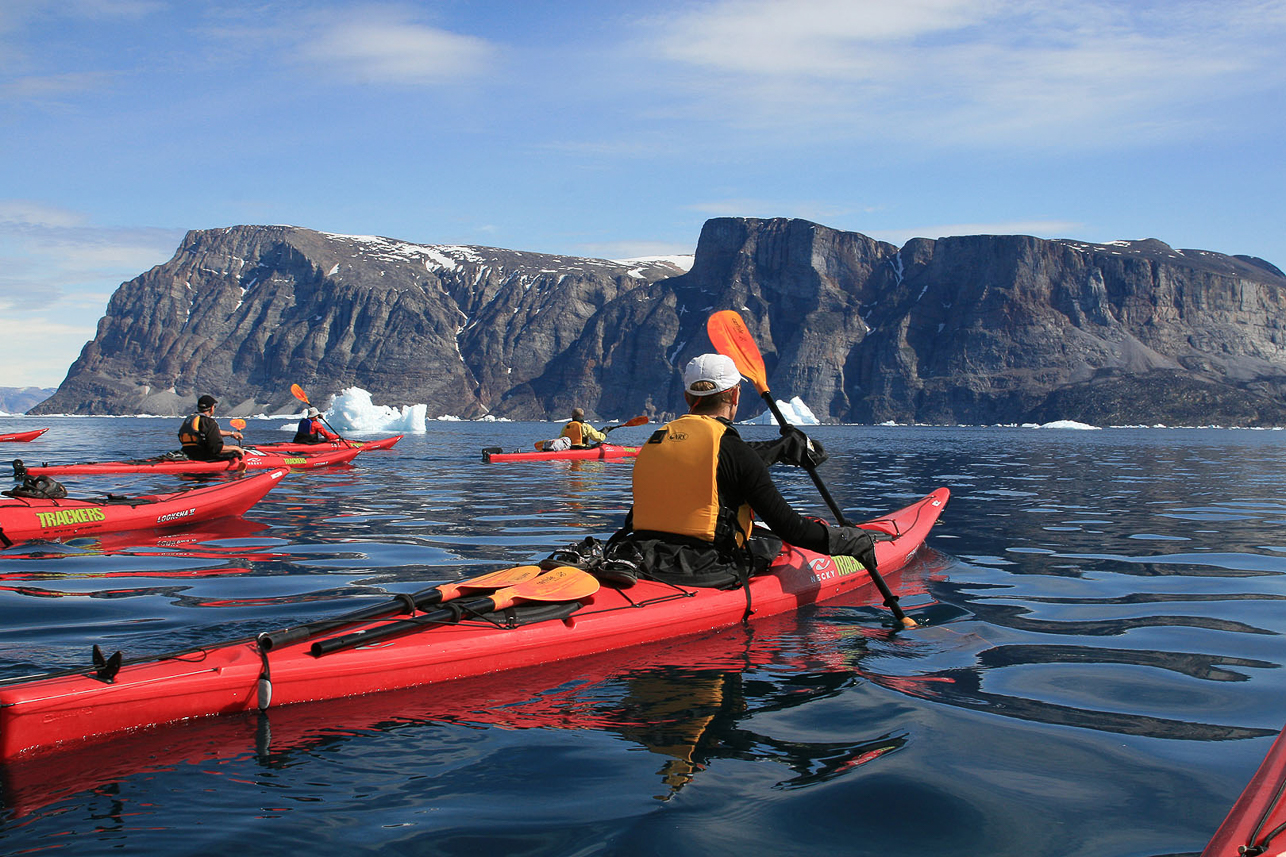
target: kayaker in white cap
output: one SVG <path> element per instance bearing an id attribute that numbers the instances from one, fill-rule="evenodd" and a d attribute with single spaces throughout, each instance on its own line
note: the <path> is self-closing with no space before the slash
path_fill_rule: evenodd
<path id="1" fill-rule="evenodd" d="M 339 435 L 327 429 L 320 417 L 320 411 L 315 407 L 310 406 L 298 423 L 297 430 L 293 440 L 294 443 L 317 444 L 331 442 L 340 440 Z"/>
<path id="2" fill-rule="evenodd" d="M 627 556 L 630 545 L 637 549 L 639 569 L 649 576 L 688 581 L 695 585 L 728 586 L 743 582 L 748 575 L 765 568 L 781 547 L 777 539 L 752 537 L 752 516 L 762 519 L 780 541 L 822 553 L 853 555 L 873 569 L 875 558 L 870 533 L 853 527 L 830 527 L 818 520 L 801 517 L 784 499 L 769 477 L 768 464 L 779 462 L 801 465 L 805 455 L 815 465 L 825 460 L 824 449 L 796 429 L 774 442 L 747 444 L 732 425 L 739 406 L 741 377 L 731 357 L 715 353 L 699 355 L 687 364 L 683 377 L 688 412 L 654 433 L 638 454 L 633 473 L 633 507 L 624 527 L 609 546 L 609 557 Z"/>

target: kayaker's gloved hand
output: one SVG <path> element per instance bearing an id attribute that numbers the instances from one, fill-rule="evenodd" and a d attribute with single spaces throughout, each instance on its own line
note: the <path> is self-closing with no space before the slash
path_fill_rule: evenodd
<path id="1" fill-rule="evenodd" d="M 789 426 L 783 433 L 780 461 L 794 466 L 805 467 L 810 464 L 814 467 L 818 466 L 828 459 L 828 455 L 820 442 L 809 437 L 799 429 Z"/>
<path id="2" fill-rule="evenodd" d="M 805 461 L 809 461 L 814 468 L 827 460 L 828 456 L 820 442 L 810 438 L 797 428 L 787 427 L 779 439 L 768 442 L 752 442 L 748 443 L 767 465 L 782 463 L 805 468 Z"/>
<path id="3" fill-rule="evenodd" d="M 828 532 L 829 542 L 829 552 L 831 556 L 844 555 L 856 558 L 870 571 L 878 570 L 874 546 L 874 540 L 868 531 L 855 527 L 847 526 L 831 527 Z"/>

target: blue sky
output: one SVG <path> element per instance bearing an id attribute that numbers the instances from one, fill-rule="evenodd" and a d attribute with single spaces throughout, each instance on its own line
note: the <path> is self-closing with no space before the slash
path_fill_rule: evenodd
<path id="1" fill-rule="evenodd" d="M 611 258 L 693 252 L 702 223 L 712 216 L 800 217 L 893 242 L 955 234 L 1018 233 L 1096 241 L 1157 238 L 1177 247 L 1259 256 L 1286 269 L 1283 227 L 1286 1 L 1121 2 L 1117 0 L 716 0 L 685 2 L 423 0 L 403 3 L 162 0 L 2 0 L 0 21 L 0 386 L 56 386 L 89 338 L 117 285 L 170 258 L 185 231 L 242 224 L 288 224 L 334 232 Z"/>

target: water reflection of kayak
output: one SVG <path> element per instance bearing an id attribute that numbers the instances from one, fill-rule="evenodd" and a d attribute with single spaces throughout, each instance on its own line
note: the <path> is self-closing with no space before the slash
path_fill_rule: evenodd
<path id="1" fill-rule="evenodd" d="M 6 547 L 21 542 L 39 539 L 60 539 L 95 534 L 137 530 L 174 529 L 223 517 L 241 515 L 264 497 L 289 472 L 285 467 L 230 481 L 168 493 L 125 497 L 109 496 L 102 500 L 84 500 L 72 498 L 52 499 L 25 497 L 0 497 L 0 540 Z"/>
<path id="2" fill-rule="evenodd" d="M 521 451 L 505 452 L 499 447 L 485 448 L 482 452 L 483 461 L 489 463 L 559 460 L 603 460 L 636 457 L 639 451 L 639 447 L 603 443 L 593 447 L 552 451 Z"/>
<path id="3" fill-rule="evenodd" d="M 786 547 L 765 574 L 754 576 L 743 590 L 700 589 L 644 580 L 622 590 L 606 586 L 569 604 L 538 604 L 526 618 L 523 609 L 416 626 L 421 630 L 318 656 L 315 645 L 360 628 L 371 632 L 397 620 L 395 616 L 324 630 L 316 636 L 264 647 L 255 639 L 175 653 L 158 659 L 126 663 L 118 669 L 71 672 L 0 685 L 0 758 L 8 759 L 119 732 L 196 717 L 267 709 L 291 704 L 387 691 L 579 658 L 634 645 L 702 633 L 792 611 L 802 605 L 857 592 L 874 593 L 874 584 L 860 563 L 849 557 L 831 557 Z M 943 487 L 912 505 L 864 525 L 892 535 L 875 543 L 879 566 L 884 575 L 896 575 L 917 553 L 948 500 L 949 492 Z"/>

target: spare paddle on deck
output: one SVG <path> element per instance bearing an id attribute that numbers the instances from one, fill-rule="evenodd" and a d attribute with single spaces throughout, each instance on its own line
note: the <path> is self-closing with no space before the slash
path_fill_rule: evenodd
<path id="1" fill-rule="evenodd" d="M 336 617 L 285 629 L 260 634 L 256 639 L 260 649 L 266 652 L 278 647 L 310 638 L 344 626 L 377 619 L 399 613 L 412 613 L 458 597 L 466 590 L 501 589 L 514 586 L 534 578 L 541 574 L 540 566 L 528 565 L 499 570 L 464 581 L 443 584 L 366 607 Z"/>
<path id="2" fill-rule="evenodd" d="M 725 310 L 713 314 L 707 321 L 707 333 L 716 350 L 733 360 L 739 372 L 753 383 L 780 426 L 784 436 L 789 428 L 789 423 L 778 407 L 768 387 L 766 369 L 762 356 L 742 317 L 734 310 Z M 883 597 L 886 605 L 901 624 L 908 628 L 916 627 L 917 623 L 902 611 L 895 596 L 876 568 L 868 568 L 868 573 Z M 825 486 L 812 463 L 805 456 L 803 465 L 826 503 L 841 526 L 851 526 Z"/>
<path id="3" fill-rule="evenodd" d="M 291 385 L 292 395 L 306 405 L 312 407 L 307 394 L 298 383 Z M 341 442 L 348 446 L 352 446 L 325 418 L 319 411 L 319 416 L 324 424 L 334 432 Z"/>
<path id="4" fill-rule="evenodd" d="M 556 602 L 574 601 L 594 594 L 599 588 L 598 580 L 585 571 L 569 566 L 560 566 L 528 581 L 498 591 L 489 596 L 460 603 L 457 607 L 443 608 L 409 619 L 396 621 L 317 642 L 312 645 L 311 654 L 318 657 L 348 648 L 364 645 L 433 625 L 451 621 L 466 613 L 481 614 L 508 608 L 521 601 Z"/>

